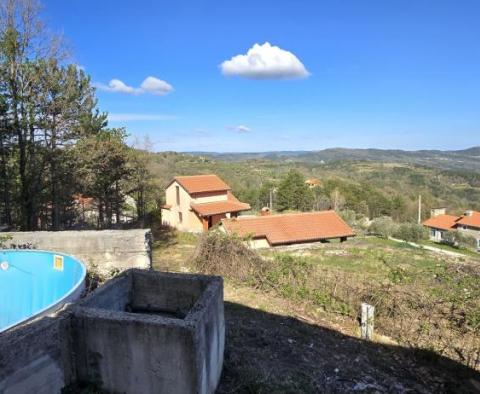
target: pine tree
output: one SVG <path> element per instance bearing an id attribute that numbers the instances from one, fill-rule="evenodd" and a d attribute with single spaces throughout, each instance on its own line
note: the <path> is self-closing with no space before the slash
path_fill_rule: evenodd
<path id="1" fill-rule="evenodd" d="M 312 190 L 305 184 L 305 180 L 302 174 L 295 170 L 290 170 L 283 179 L 279 185 L 276 196 L 276 208 L 280 211 L 291 210 L 304 211 L 308 211 L 312 209 L 314 202 L 314 196 Z"/>

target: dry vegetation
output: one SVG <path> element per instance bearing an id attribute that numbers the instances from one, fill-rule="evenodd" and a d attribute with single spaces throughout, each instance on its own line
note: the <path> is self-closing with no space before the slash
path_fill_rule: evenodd
<path id="1" fill-rule="evenodd" d="M 473 393 L 480 384 L 480 374 L 467 366 L 478 354 L 478 327 L 475 323 L 474 303 L 478 308 L 478 262 L 467 256 L 459 258 L 446 257 L 377 238 L 358 238 L 342 244 L 324 244 L 314 249 L 255 252 L 246 248 L 240 240 L 209 234 L 205 236 L 161 231 L 156 237 L 156 247 L 154 251 L 154 268 L 164 270 L 212 273 L 225 276 L 226 345 L 224 369 L 218 393 L 286 393 L 309 392 L 452 392 Z M 377 304 L 376 333 L 373 343 L 359 340 L 358 312 L 360 299 Z M 460 287 L 468 290 L 461 300 L 453 301 L 459 294 Z"/>
<path id="2" fill-rule="evenodd" d="M 221 275 L 238 282 L 307 306 L 313 314 L 339 314 L 353 320 L 358 318 L 359 305 L 364 301 L 376 306 L 376 322 L 377 331 L 394 339 L 399 344 L 413 348 L 430 350 L 474 368 L 480 369 L 480 269 L 477 263 L 470 261 L 446 261 L 445 257 L 432 256 L 426 252 L 386 242 L 373 248 L 364 241 L 357 241 L 348 246 L 330 245 L 318 250 L 303 252 L 266 252 L 263 257 L 244 246 L 241 240 L 214 233 L 210 233 L 201 239 L 194 260 L 197 269 L 202 272 Z"/>

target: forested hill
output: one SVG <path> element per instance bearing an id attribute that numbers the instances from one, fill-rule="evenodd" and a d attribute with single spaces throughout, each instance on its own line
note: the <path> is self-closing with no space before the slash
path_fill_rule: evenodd
<path id="1" fill-rule="evenodd" d="M 345 159 L 316 159 L 313 152 L 296 153 L 296 157 L 285 152 L 273 154 L 267 158 L 257 154 L 252 157 L 239 154 L 210 155 L 167 152 L 149 154 L 148 166 L 155 182 L 159 198 L 163 198 L 164 188 L 175 175 L 189 175 L 215 173 L 227 181 L 237 196 L 257 210 L 269 203 L 269 191 L 279 185 L 290 170 L 294 169 L 302 174 L 303 178 L 314 177 L 321 181 L 321 186 L 315 189 L 315 210 L 331 205 L 332 194 L 340 194 L 345 201 L 345 208 L 360 212 L 367 213 L 372 217 L 385 214 L 400 220 L 416 220 L 418 196 L 422 195 L 425 217 L 430 207 L 447 206 L 450 212 L 460 213 L 466 209 L 480 210 L 480 171 L 477 164 L 476 169 L 471 169 L 434 165 L 420 165 L 407 158 L 401 160 L 400 154 L 395 157 L 381 150 L 374 162 L 372 158 L 354 160 L 355 155 L 345 155 Z M 480 160 L 470 155 L 470 164 Z M 450 154 L 438 155 L 438 161 Z M 417 151 L 416 157 L 420 160 L 421 156 Z"/>
<path id="2" fill-rule="evenodd" d="M 443 169 L 462 169 L 480 171 L 480 145 L 466 149 L 453 151 L 428 150 L 410 151 L 398 150 L 364 149 L 332 148 L 318 151 L 284 151 L 268 152 L 246 153 L 223 153 L 201 152 L 193 152 L 190 154 L 214 158 L 218 160 L 227 161 L 264 160 L 274 160 L 301 162 L 317 163 L 348 160 L 349 161 L 360 161 L 390 162 L 415 164 Z"/>

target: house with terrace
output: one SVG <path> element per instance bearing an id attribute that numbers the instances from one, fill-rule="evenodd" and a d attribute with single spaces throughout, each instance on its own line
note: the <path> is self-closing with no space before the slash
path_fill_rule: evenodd
<path id="1" fill-rule="evenodd" d="M 458 230 L 473 237 L 477 240 L 477 249 L 480 249 L 480 212 L 471 210 L 467 210 L 464 214 L 459 216 L 446 214 L 446 208 L 435 208 L 431 210 L 431 217 L 422 223 L 422 224 L 430 229 L 430 239 L 437 242 L 444 240 L 445 234 L 446 232 Z"/>
<path id="2" fill-rule="evenodd" d="M 166 188 L 166 203 L 162 207 L 162 223 L 175 228 L 181 231 L 196 232 L 206 231 L 217 224 L 223 219 L 237 217 L 240 212 L 247 211 L 251 209 L 250 205 L 239 201 L 233 194 L 229 185 L 228 185 L 216 175 L 210 174 L 211 175 L 177 176 L 171 181 Z"/>
<path id="3" fill-rule="evenodd" d="M 337 239 L 342 242 L 356 235 L 352 229 L 334 210 L 324 211 L 281 214 L 276 215 L 250 216 L 227 219 L 223 219 L 221 229 L 228 234 L 235 235 L 245 238 L 248 245 L 254 248 L 267 248 L 271 247 L 322 242 L 327 242 L 333 239 Z"/>

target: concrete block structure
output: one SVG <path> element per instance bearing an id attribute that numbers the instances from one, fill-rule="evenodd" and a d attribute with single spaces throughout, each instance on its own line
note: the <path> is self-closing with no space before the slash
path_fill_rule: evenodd
<path id="1" fill-rule="evenodd" d="M 59 393 L 64 386 L 75 387 L 77 382 L 83 382 L 110 392 L 133 393 L 167 393 L 178 394 L 197 393 L 204 394 L 214 393 L 221 375 L 225 342 L 225 331 L 222 278 L 209 276 L 164 273 L 134 269 L 126 271 L 95 291 L 82 301 L 53 316 L 46 317 L 12 330 L 8 330 L 0 336 L 0 392 L 20 394 L 27 393 Z"/>
<path id="2" fill-rule="evenodd" d="M 151 251 L 152 235 L 150 229 L 134 229 L 130 230 L 107 230 L 97 231 L 93 230 L 75 231 L 57 231 L 13 232 L 4 234 L 12 238 L 6 242 L 6 247 L 20 247 L 26 244 L 35 249 L 54 251 L 68 254 L 77 258 L 86 264 L 88 268 L 106 274 L 114 271 L 120 271 L 131 268 L 151 268 Z"/>

